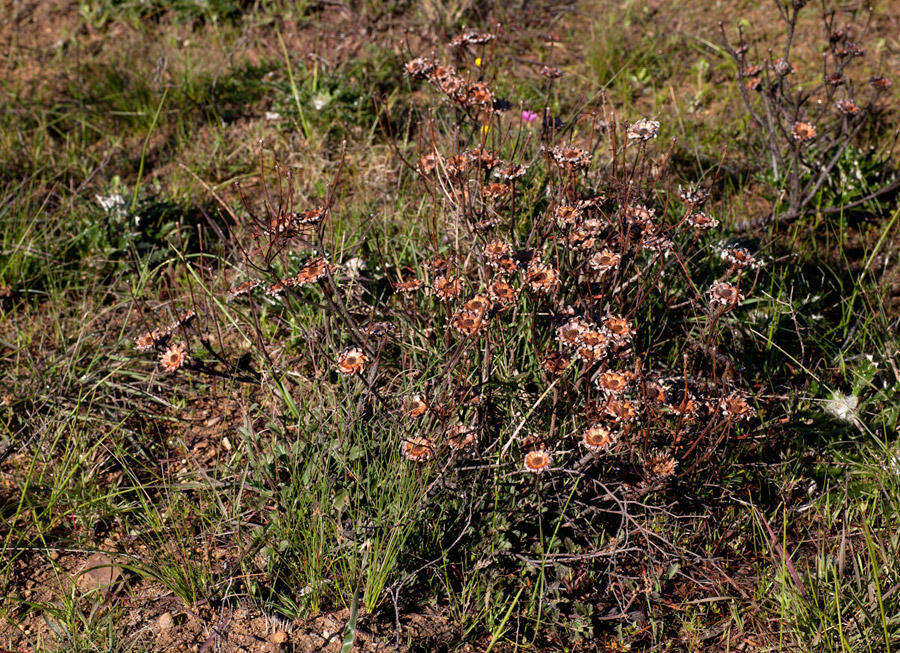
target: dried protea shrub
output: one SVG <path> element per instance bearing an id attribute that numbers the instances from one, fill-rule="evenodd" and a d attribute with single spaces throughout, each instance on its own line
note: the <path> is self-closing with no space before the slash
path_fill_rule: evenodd
<path id="1" fill-rule="evenodd" d="M 544 125 L 509 111 L 497 92 L 492 73 L 469 63 L 468 50 L 499 46 L 462 36 L 450 52 L 452 67 L 436 53 L 407 62 L 405 82 L 420 87 L 430 106 L 410 108 L 416 136 L 399 158 L 407 164 L 397 176 L 398 197 L 415 198 L 415 209 L 364 221 L 334 198 L 337 178 L 326 193 L 302 203 L 288 197 L 268 214 L 247 218 L 256 231 L 237 249 L 243 269 L 222 291 L 259 341 L 274 333 L 272 346 L 258 348 L 258 367 L 282 383 L 301 379 L 314 397 L 332 397 L 332 417 L 322 420 L 313 442 L 331 441 L 329 450 L 390 451 L 396 469 L 421 483 L 422 512 L 441 520 L 449 513 L 481 515 L 488 496 L 517 520 L 531 519 L 539 501 L 562 513 L 562 500 L 576 485 L 579 504 L 609 506 L 638 492 L 676 492 L 680 484 L 708 481 L 716 475 L 715 455 L 756 425 L 759 405 L 728 345 L 763 269 L 743 247 L 721 247 L 720 209 L 703 183 L 678 178 L 668 169 L 661 124 L 637 116 L 617 117 L 598 105 L 582 111 L 578 129 L 560 129 L 566 122 L 539 106 Z M 567 534 L 576 547 L 609 537 L 603 526 L 582 515 L 573 518 L 583 533 Z M 336 422 L 386 434 L 376 443 L 363 436 L 348 442 Z M 365 260 L 365 274 L 348 274 L 354 259 Z M 138 344 L 153 349 L 165 344 L 145 336 Z M 279 168 L 283 188 L 292 181 L 284 168 Z M 542 84 L 551 89 L 559 77 L 551 73 Z M 513 511 L 522 501 L 530 510 Z"/>
<path id="2" fill-rule="evenodd" d="M 746 249 L 713 247 L 720 224 L 706 185 L 666 176 L 665 153 L 657 137 L 665 125 L 640 116 L 625 120 L 590 106 L 587 132 L 552 129 L 537 129 L 508 111 L 512 103 L 499 96 L 484 66 L 473 67 L 462 51 L 499 42 L 468 31 L 453 41 L 453 66 L 436 54 L 412 58 L 403 68 L 408 82 L 431 90 L 432 107 L 419 114 L 423 127 L 404 161 L 411 162 L 403 179 L 421 200 L 423 221 L 399 228 L 406 236 L 402 249 L 385 237 L 365 258 L 366 275 L 349 274 L 347 261 L 360 259 L 360 251 L 346 251 L 338 229 L 342 211 L 330 192 L 302 203 L 295 198 L 289 168 L 275 166 L 279 199 L 258 216 L 248 210 L 251 239 L 258 247 L 241 247 L 247 280 L 232 288 L 229 295 L 250 308 L 265 302 L 267 314 L 288 323 L 299 306 L 316 306 L 324 325 L 302 339 L 309 372 L 342 384 L 343 392 L 360 393 L 363 399 L 346 404 L 379 418 L 418 424 L 434 446 L 418 461 L 439 466 L 448 454 L 447 424 L 466 424 L 480 434 L 478 451 L 500 452 L 500 464 L 528 448 L 515 434 L 524 428 L 542 434 L 538 451 L 565 451 L 554 444 L 567 433 L 593 428 L 616 434 L 617 455 L 643 456 L 653 447 L 690 458 L 728 441 L 721 435 L 749 423 L 708 407 L 724 405 L 740 386 L 733 374 L 723 384 L 719 347 L 713 356 L 692 343 L 715 341 L 739 313 L 761 269 Z M 144 349 L 159 346 L 151 334 L 136 343 Z M 570 454 L 558 453 L 553 458 L 565 469 Z M 429 388 L 428 402 L 413 388 Z M 746 75 L 767 75 L 748 66 Z M 694 470 L 688 460 L 676 470 Z M 549 66 L 548 81 L 559 77 Z M 666 311 L 677 319 L 659 320 Z"/>
<path id="3" fill-rule="evenodd" d="M 813 212 L 820 212 L 825 204 L 821 189 L 831 178 L 845 174 L 840 168 L 845 165 L 846 155 L 858 147 L 859 135 L 867 130 L 881 131 L 890 80 L 882 75 L 870 77 L 871 66 L 881 67 L 880 62 L 868 60 L 866 51 L 856 40 L 866 38 L 872 23 L 872 9 L 868 7 L 868 18 L 860 24 L 856 21 L 855 12 L 839 12 L 823 3 L 819 11 L 809 9 L 806 2 L 796 1 L 781 5 L 773 15 L 783 29 L 776 33 L 777 42 L 762 43 L 742 27 L 738 27 L 736 43 L 721 22 L 720 42 L 736 65 L 735 83 L 746 115 L 752 127 L 748 132 L 755 157 L 764 165 L 778 190 L 779 198 L 769 215 L 740 221 L 736 226 L 738 231 L 747 231 L 770 223 L 791 221 Z M 817 57 L 801 57 L 795 41 L 800 33 L 821 35 L 819 43 L 813 46 Z M 871 198 L 891 192 L 893 181 L 882 176 L 864 184 L 864 195 Z M 824 207 L 827 212 L 836 213 L 854 201 L 841 190 L 834 207 Z M 814 30 L 805 25 L 806 16 L 814 20 L 818 13 L 819 28 Z"/>

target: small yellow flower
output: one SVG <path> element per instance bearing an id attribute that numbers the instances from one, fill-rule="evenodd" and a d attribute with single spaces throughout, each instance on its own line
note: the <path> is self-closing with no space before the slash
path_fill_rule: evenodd
<path id="1" fill-rule="evenodd" d="M 479 57 L 475 59 L 475 65 L 476 67 L 480 67 L 482 64 L 482 59 L 483 58 Z"/>
<path id="2" fill-rule="evenodd" d="M 481 130 L 482 134 L 486 134 L 489 133 L 490 129 L 490 125 L 486 124 L 481 126 Z"/>

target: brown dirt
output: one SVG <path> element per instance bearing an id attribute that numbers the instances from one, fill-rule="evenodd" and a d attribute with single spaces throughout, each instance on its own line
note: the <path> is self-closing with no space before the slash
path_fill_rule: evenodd
<path id="1" fill-rule="evenodd" d="M 135 646 L 156 651 L 339 651 L 349 614 L 347 609 L 325 612 L 306 619 L 291 620 L 265 612 L 249 604 L 187 606 L 158 583 L 138 577 L 126 569 L 127 560 L 85 552 L 51 550 L 45 554 L 35 554 L 16 562 L 18 581 L 14 586 L 13 603 L 21 607 L 17 612 L 0 617 L 0 646 L 17 651 L 55 650 L 65 643 L 65 627 L 58 614 L 68 600 L 89 611 L 99 592 L 102 597 L 99 609 L 93 614 L 99 625 L 106 614 L 115 613 L 118 633 Z M 423 614 L 412 613 L 401 615 L 402 641 L 432 642 L 436 646 L 452 635 L 446 617 L 435 611 Z M 362 615 L 358 622 L 355 651 L 395 651 L 396 634 L 392 624 L 372 623 Z M 113 583 L 98 585 L 90 571 L 97 565 L 98 576 Z"/>
<path id="2" fill-rule="evenodd" d="M 116 611 L 118 632 L 135 645 L 155 651 L 205 651 L 209 650 L 260 651 L 296 650 L 300 651 L 339 650 L 343 631 L 348 615 L 346 611 L 322 614 L 307 620 L 285 620 L 251 607 L 188 607 L 159 586 L 143 581 L 109 593 L 98 613 Z M 54 606 L 60 607 L 60 596 L 74 595 L 76 601 L 85 602 L 78 574 L 86 562 L 84 554 L 64 554 L 55 561 L 53 569 L 46 567 L 32 571 L 33 579 L 23 582 L 20 598 L 35 608 L 24 618 L 0 618 L 0 643 L 16 651 L 52 650 L 65 642 L 64 628 L 55 613 Z M 361 628 L 358 634 L 359 651 L 387 650 L 377 636 Z"/>

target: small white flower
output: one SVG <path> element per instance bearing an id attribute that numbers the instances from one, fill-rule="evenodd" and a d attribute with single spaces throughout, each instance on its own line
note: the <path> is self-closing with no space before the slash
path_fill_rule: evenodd
<path id="1" fill-rule="evenodd" d="M 124 207 L 126 203 L 124 196 L 118 193 L 114 193 L 106 196 L 100 195 L 99 194 L 94 196 L 99 205 L 107 212 L 113 212 Z"/>
<path id="2" fill-rule="evenodd" d="M 364 260 L 358 257 L 354 257 L 345 262 L 345 267 L 348 277 L 352 279 L 358 277 L 361 271 L 366 269 L 366 264 Z"/>
<path id="3" fill-rule="evenodd" d="M 888 454 L 889 459 L 888 464 L 891 471 L 896 475 L 900 476 L 900 448 L 895 446 Z"/>
<path id="4" fill-rule="evenodd" d="M 826 412 L 840 420 L 858 427 L 861 426 L 858 416 L 857 410 L 859 399 L 857 395 L 844 395 L 836 390 L 832 395 L 830 399 L 826 400 L 824 406 Z"/>
<path id="5" fill-rule="evenodd" d="M 127 201 L 123 195 L 119 193 L 112 193 L 106 196 L 97 194 L 95 198 L 97 202 L 104 211 L 118 222 L 122 221 L 126 213 Z"/>
<path id="6" fill-rule="evenodd" d="M 332 98 L 329 94 L 319 93 L 313 97 L 311 101 L 313 106 L 315 110 L 319 111 L 329 104 Z"/>
<path id="7" fill-rule="evenodd" d="M 279 112 L 271 111 L 267 111 L 265 114 L 265 119 L 268 121 L 276 121 L 281 119 L 281 115 Z"/>

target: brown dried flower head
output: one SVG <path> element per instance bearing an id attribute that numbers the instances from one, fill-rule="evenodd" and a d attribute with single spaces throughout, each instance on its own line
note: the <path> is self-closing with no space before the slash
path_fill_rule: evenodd
<path id="1" fill-rule="evenodd" d="M 720 409 L 724 416 L 732 421 L 740 421 L 750 419 L 753 413 L 753 410 L 747 401 L 745 397 L 738 393 L 734 393 L 729 396 L 722 399 L 720 403 Z"/>
<path id="2" fill-rule="evenodd" d="M 563 73 L 559 68 L 552 66 L 545 65 L 539 71 L 542 76 L 548 79 L 557 79 L 562 77 Z"/>
<path id="3" fill-rule="evenodd" d="M 182 313 L 171 323 L 165 328 L 164 332 L 166 335 L 170 335 L 174 333 L 179 329 L 188 325 L 196 318 L 196 312 L 194 309 L 190 309 Z"/>
<path id="4" fill-rule="evenodd" d="M 520 268 L 513 257 L 503 257 L 491 265 L 496 268 L 500 272 L 506 274 L 513 274 Z"/>
<path id="5" fill-rule="evenodd" d="M 576 356 L 583 363 L 588 366 L 592 365 L 602 359 L 606 349 L 599 347 L 578 347 L 576 350 Z"/>
<path id="6" fill-rule="evenodd" d="M 665 254 L 671 251 L 674 246 L 673 242 L 668 238 L 662 235 L 646 234 L 641 238 L 641 246 L 645 249 L 651 252 Z"/>
<path id="7" fill-rule="evenodd" d="M 547 353 L 542 357 L 541 364 L 544 371 L 549 375 L 553 377 L 558 376 L 564 372 L 570 363 L 570 360 L 558 352 L 552 351 Z"/>
<path id="8" fill-rule="evenodd" d="M 543 449 L 537 449 L 527 452 L 524 458 L 524 466 L 526 471 L 537 474 L 540 474 L 549 469 L 552 461 L 551 457 L 547 451 Z"/>
<path id="9" fill-rule="evenodd" d="M 431 456 L 433 452 L 433 446 L 430 440 L 424 437 L 411 437 L 401 441 L 401 451 L 403 456 L 407 459 L 414 462 L 423 462 L 428 460 Z"/>
<path id="10" fill-rule="evenodd" d="M 588 330 L 590 326 L 585 320 L 576 317 L 571 319 L 557 328 L 557 339 L 560 345 L 564 347 L 573 348 L 577 347 L 581 334 Z"/>
<path id="11" fill-rule="evenodd" d="M 461 101 L 465 105 L 477 107 L 489 107 L 493 105 L 494 99 L 493 93 L 487 85 L 483 82 L 469 82 L 465 88 L 465 94 Z"/>
<path id="12" fill-rule="evenodd" d="M 451 100 L 462 104 L 466 104 L 467 98 L 468 86 L 466 80 L 456 75 L 448 76 L 438 79 L 435 83 L 438 89 L 446 95 Z"/>
<path id="13" fill-rule="evenodd" d="M 329 270 L 329 262 L 324 258 L 317 258 L 304 265 L 291 280 L 291 285 L 298 287 L 321 280 L 325 277 Z"/>
<path id="14" fill-rule="evenodd" d="M 567 235 L 566 242 L 573 248 L 587 250 L 593 249 L 596 243 L 596 237 L 594 233 L 578 226 L 571 232 Z"/>
<path id="15" fill-rule="evenodd" d="M 524 166 L 514 163 L 506 163 L 501 165 L 493 171 L 493 175 L 505 181 L 513 181 L 525 175 L 526 169 Z"/>
<path id="16" fill-rule="evenodd" d="M 484 148 L 475 148 L 466 150 L 463 155 L 472 164 L 484 170 L 488 171 L 493 169 L 502 163 L 502 160 L 496 156 L 490 151 Z"/>
<path id="17" fill-rule="evenodd" d="M 722 258 L 735 268 L 739 269 L 750 268 L 756 268 L 760 266 L 760 262 L 746 249 L 735 246 L 724 248 L 721 254 Z"/>
<path id="18" fill-rule="evenodd" d="M 423 395 L 417 394 L 405 398 L 403 402 L 403 408 L 404 412 L 408 417 L 415 418 L 422 416 L 428 411 L 428 404 Z"/>
<path id="19" fill-rule="evenodd" d="M 738 288 L 726 282 L 719 281 L 713 284 L 707 292 L 710 298 L 710 301 L 713 306 L 726 307 L 734 306 L 744 299 Z"/>
<path id="20" fill-rule="evenodd" d="M 368 336 L 378 338 L 389 334 L 394 331 L 394 324 L 388 321 L 376 321 L 368 324 L 362 331 Z"/>
<path id="21" fill-rule="evenodd" d="M 650 223 L 653 219 L 655 215 L 655 210 L 651 209 L 642 204 L 631 204 L 625 206 L 622 210 L 622 214 L 628 224 L 637 224 Z"/>
<path id="22" fill-rule="evenodd" d="M 609 339 L 602 331 L 591 329 L 586 329 L 579 334 L 576 340 L 576 346 L 580 352 L 588 350 L 595 354 L 601 354 L 605 351 L 609 344 Z M 597 360 L 592 355 L 591 360 Z"/>
<path id="23" fill-rule="evenodd" d="M 134 344 L 135 348 L 139 351 L 144 351 L 148 350 L 154 346 L 155 342 L 151 332 L 147 332 L 135 338 Z"/>
<path id="24" fill-rule="evenodd" d="M 892 84 L 891 80 L 884 76 L 875 76 L 870 78 L 869 82 L 875 89 L 879 91 L 883 91 L 889 89 Z"/>
<path id="25" fill-rule="evenodd" d="M 787 60 L 783 58 L 779 58 L 772 64 L 772 68 L 778 76 L 783 77 L 791 74 L 794 72 L 794 68 L 792 64 Z"/>
<path id="26" fill-rule="evenodd" d="M 836 107 L 842 114 L 850 116 L 855 115 L 860 111 L 860 107 L 850 100 L 844 99 L 836 102 Z"/>
<path id="27" fill-rule="evenodd" d="M 463 178 L 470 168 L 471 164 L 469 158 L 464 155 L 455 155 L 448 158 L 444 161 L 444 166 L 447 172 L 451 177 L 458 178 Z"/>
<path id="28" fill-rule="evenodd" d="M 289 212 L 282 212 L 271 217 L 268 223 L 266 231 L 269 235 L 286 238 L 290 238 L 295 235 L 297 223 L 297 214 Z M 259 232 L 254 235 L 259 235 Z"/>
<path id="29" fill-rule="evenodd" d="M 594 425 L 584 431 L 581 440 L 581 444 L 590 451 L 597 452 L 608 448 L 616 441 L 617 437 L 615 433 L 604 427 L 599 425 Z"/>
<path id="30" fill-rule="evenodd" d="M 442 302 L 447 302 L 457 298 L 461 292 L 462 288 L 461 278 L 455 276 L 441 275 L 436 278 L 432 284 L 432 289 L 436 298 Z"/>
<path id="31" fill-rule="evenodd" d="M 679 198 L 684 202 L 692 206 L 701 206 L 709 199 L 709 191 L 706 189 L 699 186 L 692 185 L 684 188 L 679 185 L 678 190 Z"/>
<path id="32" fill-rule="evenodd" d="M 846 42 L 845 47 L 836 51 L 835 55 L 840 58 L 863 57 L 865 54 L 864 50 L 857 44 L 852 42 Z"/>
<path id="33" fill-rule="evenodd" d="M 283 279 L 272 284 L 265 289 L 265 294 L 270 297 L 279 297 L 289 286 L 293 285 L 292 281 L 287 279 Z"/>
<path id="34" fill-rule="evenodd" d="M 481 33 L 471 30 L 459 34 L 449 42 L 449 46 L 454 49 L 468 45 L 482 45 L 486 44 L 494 39 L 495 35 L 488 33 Z"/>
<path id="35" fill-rule="evenodd" d="M 512 193 L 512 189 L 508 184 L 497 182 L 492 182 L 482 186 L 482 192 L 486 199 L 496 202 L 507 199 Z"/>
<path id="36" fill-rule="evenodd" d="M 687 217 L 687 223 L 691 226 L 698 230 L 706 230 L 714 228 L 719 225 L 719 221 L 715 218 L 703 212 L 691 212 Z"/>
<path id="37" fill-rule="evenodd" d="M 477 334 L 482 328 L 484 324 L 483 318 L 480 314 L 466 310 L 460 310 L 455 313 L 451 320 L 451 324 L 455 330 L 466 336 L 472 336 Z"/>
<path id="38" fill-rule="evenodd" d="M 432 68 L 428 74 L 430 80 L 435 83 L 439 82 L 442 80 L 457 76 L 457 71 L 453 66 L 445 65 L 437 65 Z"/>
<path id="39" fill-rule="evenodd" d="M 158 344 L 162 341 L 167 338 L 168 334 L 160 329 L 156 329 L 142 334 L 135 339 L 135 348 L 139 351 L 145 351 L 150 349 Z"/>
<path id="40" fill-rule="evenodd" d="M 639 140 L 645 142 L 654 138 L 658 135 L 660 122 L 646 119 L 640 119 L 629 126 L 627 130 L 627 138 L 630 140 Z"/>
<path id="41" fill-rule="evenodd" d="M 594 189 L 587 189 L 581 199 L 578 200 L 576 207 L 581 211 L 589 211 L 598 210 L 603 203 L 608 199 L 605 194 Z"/>
<path id="42" fill-rule="evenodd" d="M 233 287 L 229 291 L 229 302 L 241 296 L 248 295 L 250 292 L 261 284 L 261 280 L 250 279 L 252 280 L 247 280 Z"/>
<path id="43" fill-rule="evenodd" d="M 627 400 L 613 399 L 608 401 L 603 408 L 603 414 L 605 418 L 614 423 L 625 423 L 634 420 L 637 416 L 637 409 L 634 403 Z"/>
<path id="44" fill-rule="evenodd" d="M 173 373 L 183 366 L 187 359 L 186 346 L 182 343 L 177 343 L 168 347 L 160 356 L 159 361 L 161 366 L 166 372 Z"/>
<path id="45" fill-rule="evenodd" d="M 648 474 L 651 478 L 663 480 L 673 476 L 677 468 L 677 462 L 669 453 L 658 451 L 653 451 L 647 457 L 644 463 L 645 468 Z"/>
<path id="46" fill-rule="evenodd" d="M 599 218 L 594 217 L 584 218 L 579 227 L 589 234 L 596 235 L 603 231 L 606 225 L 605 221 Z"/>
<path id="47" fill-rule="evenodd" d="M 646 384 L 644 394 L 645 401 L 651 404 L 660 405 L 665 403 L 667 399 L 667 392 L 665 386 L 657 382 L 651 381 Z"/>
<path id="48" fill-rule="evenodd" d="M 419 290 L 423 287 L 423 283 L 418 279 L 412 278 L 398 283 L 394 287 L 395 291 L 405 295 L 410 294 Z"/>
<path id="49" fill-rule="evenodd" d="M 467 301 L 463 306 L 463 310 L 471 312 L 476 314 L 482 316 L 490 310 L 492 304 L 488 297 L 484 295 L 478 294 Z"/>
<path id="50" fill-rule="evenodd" d="M 549 155 L 552 161 L 561 168 L 572 171 L 585 169 L 589 167 L 591 160 L 590 154 L 585 150 L 581 148 L 570 146 L 555 146 L 549 149 Z"/>
<path id="51" fill-rule="evenodd" d="M 432 152 L 433 153 L 426 154 L 420 157 L 418 161 L 417 168 L 418 172 L 426 176 L 433 174 L 441 161 L 441 157 L 438 153 Z"/>
<path id="52" fill-rule="evenodd" d="M 798 121 L 794 123 L 791 129 L 791 135 L 794 140 L 800 142 L 806 142 L 815 139 L 817 135 L 816 129 L 812 124 Z"/>
<path id="53" fill-rule="evenodd" d="M 550 292 L 559 284 L 559 275 L 555 268 L 545 264 L 537 262 L 532 262 L 527 269 L 525 276 L 525 281 L 535 292 Z"/>
<path id="54" fill-rule="evenodd" d="M 310 209 L 296 215 L 296 220 L 299 225 L 312 225 L 317 224 L 323 220 L 327 211 L 325 207 L 318 207 L 320 208 Z"/>
<path id="55" fill-rule="evenodd" d="M 499 240 L 495 240 L 486 244 L 483 251 L 486 258 L 491 265 L 496 265 L 499 260 L 510 255 L 511 251 L 511 247 L 507 242 Z"/>
<path id="56" fill-rule="evenodd" d="M 427 266 L 430 271 L 436 274 L 446 272 L 450 267 L 453 256 L 452 254 L 449 258 L 438 256 L 433 257 L 428 263 Z"/>
<path id="57" fill-rule="evenodd" d="M 617 344 L 623 344 L 631 341 L 634 331 L 631 323 L 626 319 L 620 316 L 614 315 L 609 315 L 604 318 L 602 322 L 604 329 L 610 336 L 613 341 Z"/>
<path id="58" fill-rule="evenodd" d="M 437 63 L 433 60 L 422 57 L 418 57 L 406 63 L 404 67 L 406 75 L 415 79 L 424 79 L 430 75 L 435 70 Z"/>
<path id="59" fill-rule="evenodd" d="M 362 350 L 356 347 L 351 347 L 343 350 L 338 356 L 337 363 L 337 368 L 340 373 L 344 375 L 350 375 L 357 374 L 362 372 L 369 358 L 364 354 Z"/>
<path id="60" fill-rule="evenodd" d="M 478 437 L 478 433 L 475 428 L 464 424 L 455 424 L 448 429 L 447 434 L 447 442 L 451 449 L 456 450 L 463 450 L 472 447 L 477 443 Z"/>
<path id="61" fill-rule="evenodd" d="M 572 225 L 579 221 L 581 217 L 581 211 L 575 207 L 567 205 L 561 205 L 554 211 L 554 218 L 557 224 L 562 227 Z"/>
<path id="62" fill-rule="evenodd" d="M 616 253 L 606 248 L 592 255 L 587 264 L 591 269 L 603 274 L 617 268 L 621 260 L 621 255 Z"/>
<path id="63" fill-rule="evenodd" d="M 753 65 L 744 69 L 741 74 L 745 77 L 750 77 L 757 76 L 762 73 L 763 69 L 761 65 Z"/>
<path id="64" fill-rule="evenodd" d="M 674 404 L 672 407 L 673 412 L 684 419 L 689 421 L 694 419 L 700 414 L 700 403 L 689 393 L 685 393 L 678 404 Z"/>
<path id="65" fill-rule="evenodd" d="M 621 372 L 611 371 L 607 371 L 602 373 L 597 377 L 596 384 L 601 391 L 608 396 L 613 396 L 621 394 L 629 385 L 632 380 L 631 375 Z"/>
<path id="66" fill-rule="evenodd" d="M 489 298 L 497 305 L 502 307 L 510 305 L 516 300 L 517 294 L 517 290 L 510 285 L 505 279 L 497 278 L 492 281 L 488 288 Z"/>

